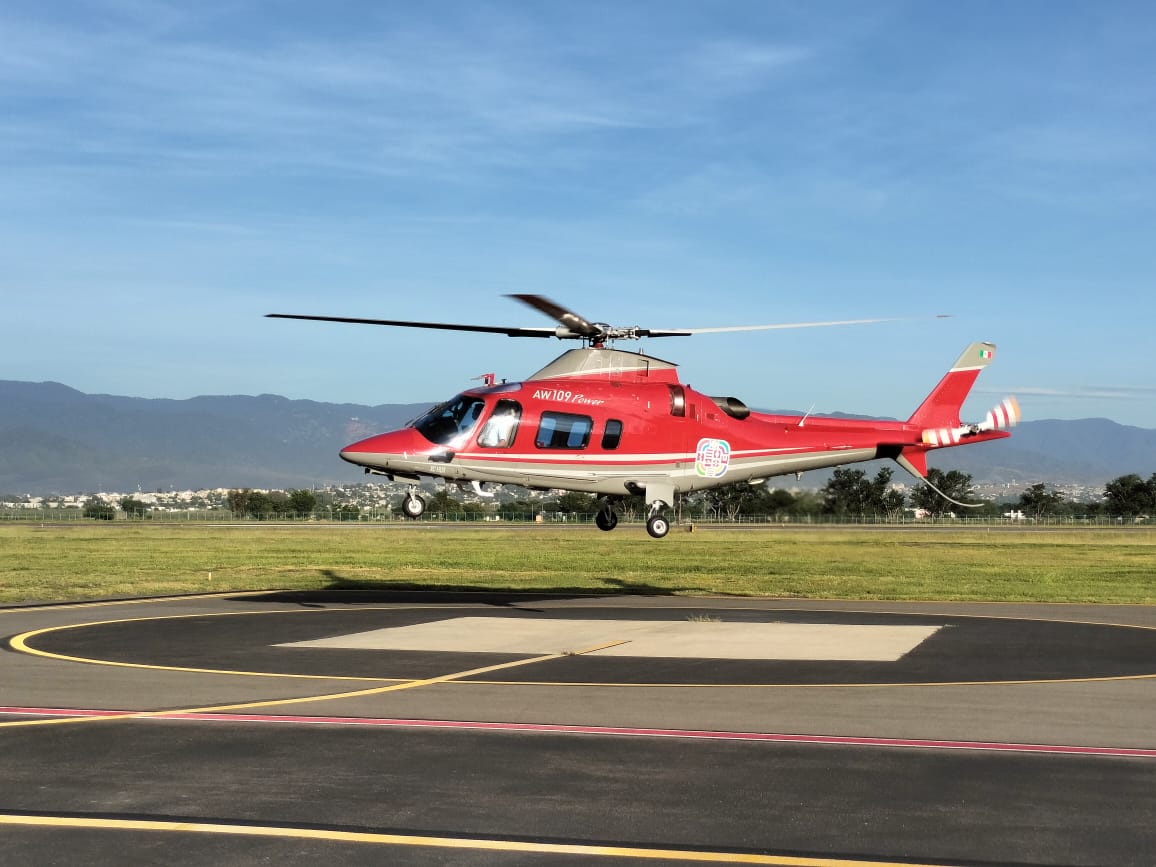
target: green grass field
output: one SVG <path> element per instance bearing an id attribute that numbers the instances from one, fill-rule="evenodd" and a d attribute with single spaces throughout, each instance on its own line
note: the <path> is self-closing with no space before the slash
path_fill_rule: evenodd
<path id="1" fill-rule="evenodd" d="M 361 589 L 413 588 L 620 593 L 750 595 L 844 599 L 960 600 L 1131 603 L 1156 603 L 1156 530 L 1149 528 L 1075 530 L 987 528 L 770 528 L 747 530 L 704 528 L 690 534 L 677 526 L 665 540 L 653 541 L 636 525 L 605 534 L 591 527 L 454 528 L 347 525 L 167 525 L 87 523 L 73 526 L 0 525 L 0 603 L 261 589 Z"/>

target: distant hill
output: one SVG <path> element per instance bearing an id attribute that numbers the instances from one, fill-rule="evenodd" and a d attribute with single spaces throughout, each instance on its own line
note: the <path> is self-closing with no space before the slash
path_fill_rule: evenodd
<path id="1" fill-rule="evenodd" d="M 365 479 L 360 470 L 339 460 L 337 450 L 358 438 L 399 426 L 433 404 L 390 404 L 371 406 L 292 400 L 275 395 L 198 397 L 186 400 L 154 399 L 86 394 L 55 382 L 37 383 L 0 380 L 0 493 L 62 493 L 227 487 L 289 488 Z M 1074 421 L 1047 420 L 1021 423 L 1012 439 L 932 454 L 931 465 L 945 470 L 958 469 L 972 475 L 975 483 L 1034 483 L 1098 485 L 1132 471 L 1146 476 L 1156 471 L 1156 430 L 1125 426 L 1102 418 Z M 804 481 L 821 485 L 819 474 L 808 473 Z"/>
<path id="2" fill-rule="evenodd" d="M 363 478 L 361 470 L 340 460 L 336 452 L 348 442 L 400 425 L 427 409 L 431 404 L 366 406 L 293 400 L 274 395 L 198 397 L 186 400 L 152 399 L 86 394 L 57 383 L 0 382 L 0 493 L 62 493 L 107 490 L 122 491 L 230 487 L 292 488 L 330 482 L 358 481 Z"/>
<path id="3" fill-rule="evenodd" d="M 1015 429 L 1011 438 L 971 448 L 951 449 L 934 456 L 933 465 L 945 470 L 957 469 L 971 474 L 975 480 L 996 483 L 1012 482 L 1101 485 L 1112 479 L 1128 473 L 1137 473 L 1146 477 L 1156 472 L 1156 430 L 1122 425 L 1107 419 L 1095 418 L 1076 420 L 1046 420 L 1023 422 Z"/>

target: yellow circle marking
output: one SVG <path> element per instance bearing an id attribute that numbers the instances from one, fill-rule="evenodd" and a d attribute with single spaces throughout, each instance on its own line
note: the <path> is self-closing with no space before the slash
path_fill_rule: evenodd
<path id="1" fill-rule="evenodd" d="M 416 679 L 384 686 L 344 692 L 283 699 L 266 700 L 191 708 L 173 708 L 161 710 L 123 713 L 117 712 L 94 716 L 74 717 L 0 722 L 0 728 L 10 728 L 76 724 L 102 722 L 114 720 L 132 720 L 152 718 L 174 714 L 201 714 L 272 707 L 368 696 L 418 688 L 479 674 L 552 660 L 567 656 L 588 654 L 623 642 L 610 642 L 582 649 L 549 654 L 480 667 L 430 678 Z"/>
<path id="2" fill-rule="evenodd" d="M 688 850 L 579 844 L 569 844 L 462 837 L 447 837 L 270 826 L 243 825 L 209 822 L 90 818 L 44 815 L 0 814 L 0 825 L 17 826 L 229 835 L 235 836 L 313 840 L 333 842 L 483 851 L 513 852 L 689 862 L 771 865 L 778 867 L 901 867 L 936 867 L 936 865 L 899 862 L 768 855 L 738 852 Z"/>
<path id="3" fill-rule="evenodd" d="M 127 599 L 97 600 L 68 603 L 48 602 L 30 605 L 20 605 L 0 607 L 0 615 L 77 609 L 168 602 L 176 601 L 224 598 L 241 595 L 252 596 L 270 595 L 287 591 L 273 589 L 273 590 L 239 591 L 225 591 L 206 593 L 179 594 L 170 596 L 136 597 Z"/>
<path id="4" fill-rule="evenodd" d="M 1155 674 L 1094 677 L 1024 680 L 873 682 L 869 683 L 840 682 L 820 683 L 709 683 L 636 682 L 556 681 L 537 681 L 521 680 L 509 681 L 480 679 L 467 681 L 463 685 L 502 686 L 562 687 L 613 688 L 698 689 L 836 689 L 997 686 L 1093 683 L 1152 679 L 1156 679 Z"/>
<path id="5" fill-rule="evenodd" d="M 48 627 L 20 634 L 10 639 L 10 646 L 17 651 L 61 661 L 140 669 L 237 676 L 369 682 L 411 682 L 404 678 L 394 678 L 264 672 L 153 665 L 65 655 L 37 649 L 27 645 L 30 639 L 53 632 L 119 623 L 256 615 L 331 613 L 374 610 L 393 611 L 473 609 L 475 605 L 441 605 L 370 606 L 339 609 L 332 608 L 224 612 L 125 618 Z M 1090 683 L 1156 679 L 1156 672 L 1148 674 L 1063 678 L 1004 680 L 880 682 L 874 683 L 699 683 L 471 680 L 470 685 L 499 686 L 720 689 L 860 689 L 864 688 L 1037 685 L 1067 683 Z M 859 609 L 745 606 L 711 609 L 719 611 L 804 612 L 896 616 L 931 618 L 939 616 L 961 619 L 994 620 L 1049 623 L 1156 631 L 1156 626 L 1105 622 L 979 614 L 954 614 L 947 612 L 912 612 Z M 661 611 L 700 610 L 702 605 L 662 606 Z M 625 605 L 608 605 L 606 609 L 636 607 Z"/>
<path id="6" fill-rule="evenodd" d="M 19 634 L 10 639 L 9 644 L 15 650 L 31 655 L 67 662 L 139 669 L 236 676 L 369 682 L 394 682 L 408 680 L 404 678 L 393 678 L 248 671 L 160 665 L 109 660 L 60 654 L 31 647 L 27 642 L 39 636 L 51 633 L 114 624 L 219 617 L 325 613 L 340 613 L 345 611 L 398 610 L 465 608 L 471 606 L 408 606 L 401 608 L 390 606 L 367 606 L 350 609 L 257 610 L 123 618 L 47 627 Z"/>

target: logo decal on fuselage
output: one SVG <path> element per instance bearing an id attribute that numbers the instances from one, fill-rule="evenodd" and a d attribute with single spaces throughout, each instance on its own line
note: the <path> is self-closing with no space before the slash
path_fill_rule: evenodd
<path id="1" fill-rule="evenodd" d="M 607 402 L 603 399 L 589 397 L 584 394 L 562 389 L 536 389 L 533 394 L 533 399 L 563 402 L 583 405 L 600 406 Z"/>
<path id="2" fill-rule="evenodd" d="M 728 468 L 731 450 L 729 443 L 724 440 L 708 438 L 702 438 L 697 445 L 695 466 L 697 475 L 708 478 L 718 478 L 724 475 Z"/>

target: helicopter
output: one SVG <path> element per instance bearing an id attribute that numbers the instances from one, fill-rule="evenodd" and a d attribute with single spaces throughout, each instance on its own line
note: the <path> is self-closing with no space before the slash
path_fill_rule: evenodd
<path id="1" fill-rule="evenodd" d="M 539 294 L 508 295 L 556 320 L 556 327 L 513 327 L 274 313 L 271 318 L 475 332 L 581 341 L 581 347 L 568 350 L 522 382 L 500 382 L 488 373 L 480 386 L 467 389 L 399 429 L 369 437 L 341 448 L 340 457 L 372 474 L 411 483 L 400 507 L 407 518 L 418 519 L 426 508 L 416 484 L 423 478 L 442 478 L 486 495 L 488 486 L 515 485 L 534 490 L 554 489 L 595 494 L 600 500 L 594 523 L 604 532 L 618 524 L 617 506 L 630 495 L 645 498 L 647 533 L 658 540 L 669 534 L 671 510 L 679 494 L 739 483 L 761 484 L 771 477 L 888 457 L 927 484 L 927 455 L 933 450 L 1006 438 L 1021 416 L 1015 398 L 1005 398 L 980 422 L 962 423 L 959 412 L 980 372 L 994 360 L 996 345 L 984 341 L 970 344 L 906 422 L 758 413 L 735 397 L 710 396 L 681 383 L 674 362 L 613 347 L 617 341 L 759 330 L 862 324 L 894 320 L 868 319 L 684 329 L 617 327 L 587 319 Z"/>

